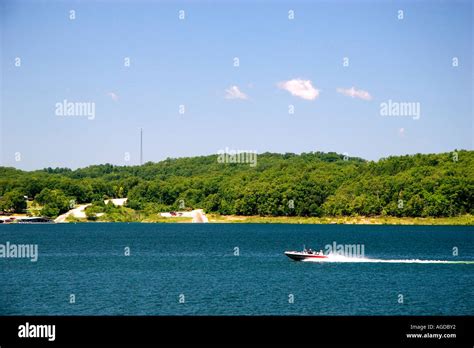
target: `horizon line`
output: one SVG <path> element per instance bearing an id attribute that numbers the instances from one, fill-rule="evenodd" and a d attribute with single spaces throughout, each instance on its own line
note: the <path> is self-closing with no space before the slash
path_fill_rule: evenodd
<path id="1" fill-rule="evenodd" d="M 415 153 L 409 153 L 380 157 L 375 160 L 369 160 L 363 157 L 357 156 L 351 156 L 346 153 L 340 153 L 333 151 L 326 152 L 322 151 L 298 152 L 300 153 L 288 152 L 283 153 L 279 152 L 273 152 L 267 151 L 259 153 L 252 150 L 233 150 L 236 151 L 242 151 L 239 153 L 246 153 L 251 152 L 257 155 L 291 155 L 300 156 L 308 154 L 335 154 L 339 156 L 347 156 L 348 159 L 358 159 L 368 163 L 372 162 L 376 163 L 382 160 L 394 157 L 401 157 L 423 155 L 432 155 L 451 154 L 455 152 L 461 152 L 463 151 L 470 152 L 474 150 L 462 149 L 453 149 L 452 151 L 435 153 L 431 152 L 427 153 L 423 153 L 419 152 Z M 71 167 L 45 167 L 28 170 L 22 169 L 12 166 L 5 166 L 0 163 L 0 168 L 10 168 L 26 172 L 44 171 L 46 169 L 67 169 L 74 171 L 95 166 L 99 166 L 110 165 L 116 167 L 140 167 L 152 164 L 159 164 L 171 160 L 187 159 L 194 158 L 215 156 L 219 156 L 219 153 L 214 153 L 212 154 L 176 157 L 168 157 L 159 161 L 149 161 L 139 164 L 115 164 L 107 162 L 96 164 L 90 164 L 85 166 L 73 168 Z"/>

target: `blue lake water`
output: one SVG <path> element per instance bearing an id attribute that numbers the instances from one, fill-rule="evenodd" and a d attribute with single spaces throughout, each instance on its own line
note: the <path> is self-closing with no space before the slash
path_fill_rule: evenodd
<path id="1" fill-rule="evenodd" d="M 26 259 L 0 258 L 0 315 L 474 315 L 474 227 L 428 226 L 297 225 L 271 224 L 176 224 L 88 223 L 83 224 L 29 225 L 0 225 L 0 243 L 38 244 L 39 257 L 36 263 Z M 314 249 L 321 249 L 334 242 L 341 244 L 364 244 L 365 258 L 379 262 L 312 263 L 292 261 L 282 253 L 286 250 L 302 249 L 303 244 Z M 472 263 L 420 263 L 415 260 L 450 261 L 468 261 Z M 75 295 L 75 304 L 69 303 L 71 293 Z M 130 256 L 123 255 L 126 247 L 130 247 Z M 453 256 L 455 246 L 460 255 Z M 235 257 L 236 246 L 240 255 Z"/>

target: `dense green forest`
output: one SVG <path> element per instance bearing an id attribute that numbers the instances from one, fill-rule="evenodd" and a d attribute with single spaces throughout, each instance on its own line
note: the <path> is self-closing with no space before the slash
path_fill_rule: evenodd
<path id="1" fill-rule="evenodd" d="M 55 216 L 66 211 L 75 203 L 95 202 L 99 207 L 105 198 L 128 197 L 128 208 L 149 213 L 182 209 L 201 208 L 208 212 L 224 214 L 272 216 L 355 216 L 446 217 L 474 213 L 474 151 L 461 150 L 450 153 L 394 156 L 374 162 L 333 153 L 274 154 L 266 153 L 258 155 L 258 165 L 254 167 L 241 163 L 228 164 L 218 163 L 216 155 L 188 158 L 168 159 L 158 163 L 147 163 L 141 166 L 95 165 L 80 169 L 52 168 L 28 172 L 12 168 L 0 167 L 0 210 L 7 212 L 23 211 L 26 207 L 24 196 L 34 200 L 34 204 L 40 206 L 42 215 Z"/>

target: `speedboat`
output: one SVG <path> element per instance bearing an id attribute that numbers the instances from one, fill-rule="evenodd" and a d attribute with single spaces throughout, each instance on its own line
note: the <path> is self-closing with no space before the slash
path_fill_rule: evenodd
<path id="1" fill-rule="evenodd" d="M 308 259 L 326 259 L 329 257 L 328 256 L 324 254 L 322 250 L 318 252 L 306 248 L 302 251 L 286 251 L 283 253 L 291 259 L 296 261 L 300 261 Z"/>

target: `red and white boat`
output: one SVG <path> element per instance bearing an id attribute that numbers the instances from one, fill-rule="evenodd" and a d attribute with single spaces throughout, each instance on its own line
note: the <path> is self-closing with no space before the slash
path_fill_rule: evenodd
<path id="1" fill-rule="evenodd" d="M 289 257 L 291 259 L 296 261 L 300 261 L 308 259 L 326 259 L 329 257 L 328 256 L 324 254 L 322 250 L 318 252 L 314 251 L 313 250 L 304 248 L 304 250 L 302 251 L 285 251 L 285 255 Z"/>

